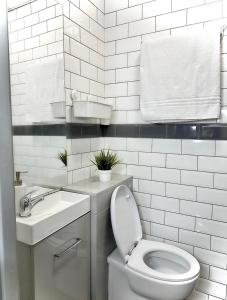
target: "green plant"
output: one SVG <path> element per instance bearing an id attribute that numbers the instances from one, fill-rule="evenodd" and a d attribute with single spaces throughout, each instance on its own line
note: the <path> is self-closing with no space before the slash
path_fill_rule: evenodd
<path id="1" fill-rule="evenodd" d="M 99 169 L 97 170 L 110 170 L 115 166 L 120 163 L 120 161 L 117 156 L 117 154 L 110 151 L 111 150 L 104 151 L 106 150 L 101 150 L 101 151 L 97 153 L 94 157 L 94 158 L 95 159 L 90 161 Z"/>
<path id="2" fill-rule="evenodd" d="M 67 165 L 67 150 L 63 151 L 65 152 L 61 152 L 58 154 L 58 158 L 66 167 Z"/>

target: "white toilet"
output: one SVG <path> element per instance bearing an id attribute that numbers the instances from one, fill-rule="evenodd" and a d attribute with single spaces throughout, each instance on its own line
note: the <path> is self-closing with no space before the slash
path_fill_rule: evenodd
<path id="1" fill-rule="evenodd" d="M 192 291 L 200 274 L 200 266 L 198 262 L 192 255 L 181 249 L 167 244 L 142 239 L 142 230 L 137 206 L 133 195 L 127 186 L 122 185 L 116 188 L 112 196 L 111 205 L 111 218 L 113 231 L 118 248 L 108 257 L 109 269 L 109 300 L 143 300 L 147 299 L 158 300 L 182 300 L 188 297 Z"/>

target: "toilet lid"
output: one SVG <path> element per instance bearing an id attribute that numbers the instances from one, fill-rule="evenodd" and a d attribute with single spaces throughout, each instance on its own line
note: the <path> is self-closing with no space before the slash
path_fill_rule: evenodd
<path id="1" fill-rule="evenodd" d="M 111 218 L 113 231 L 118 248 L 124 260 L 128 254 L 133 248 L 134 244 L 142 239 L 142 229 L 141 225 L 138 211 L 136 203 L 133 195 L 128 187 L 124 185 L 121 185 L 114 190 L 111 201 Z"/>

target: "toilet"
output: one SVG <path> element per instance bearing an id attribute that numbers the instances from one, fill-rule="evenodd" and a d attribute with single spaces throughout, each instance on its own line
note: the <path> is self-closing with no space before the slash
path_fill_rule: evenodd
<path id="1" fill-rule="evenodd" d="M 187 298 L 193 290 L 200 273 L 200 266 L 198 262 L 192 255 L 177 247 L 163 243 L 143 239 L 142 232 L 138 209 L 133 195 L 127 186 L 121 185 L 114 190 L 111 201 L 111 217 L 112 227 L 117 247 L 108 258 L 109 270 L 109 300 L 143 300 L 147 299 L 156 300 L 182 300 Z"/>

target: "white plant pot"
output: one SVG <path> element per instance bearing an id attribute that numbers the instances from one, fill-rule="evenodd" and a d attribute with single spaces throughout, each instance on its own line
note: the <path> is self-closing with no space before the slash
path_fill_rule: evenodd
<path id="1" fill-rule="evenodd" d="M 112 170 L 98 170 L 98 173 L 100 182 L 109 182 L 111 180 Z"/>

